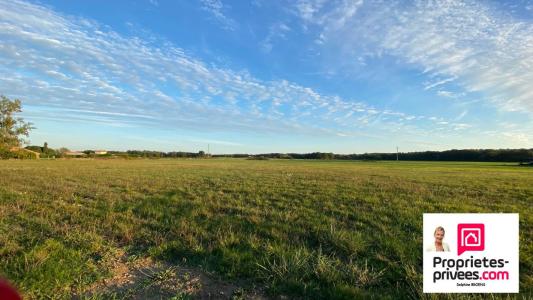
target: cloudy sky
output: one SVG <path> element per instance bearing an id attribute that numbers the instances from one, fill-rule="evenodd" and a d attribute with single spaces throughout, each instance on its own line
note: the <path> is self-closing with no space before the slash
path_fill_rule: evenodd
<path id="1" fill-rule="evenodd" d="M 168 0 L 94 1 L 36 1 L 0 0 L 0 94 L 23 100 L 23 116 L 37 127 L 30 136 L 31 143 L 76 149 L 145 149 L 171 151 L 206 151 L 208 143 L 213 153 L 238 153 L 330 151 L 340 153 L 384 152 L 426 150 L 441 150 L 455 148 L 504 148 L 533 147 L 533 1 L 376 1 L 354 0 L 229 1 L 219 0 L 181 1 Z"/>

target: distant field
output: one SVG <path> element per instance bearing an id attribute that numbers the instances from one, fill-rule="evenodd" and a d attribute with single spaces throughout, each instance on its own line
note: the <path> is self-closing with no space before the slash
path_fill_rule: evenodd
<path id="1" fill-rule="evenodd" d="M 422 298 L 422 212 L 520 212 L 520 287 L 522 299 L 533 296 L 533 169 L 500 163 L 303 161 L 276 160 L 256 161 L 234 159 L 182 160 L 67 160 L 45 161 L 0 161 L 0 274 L 14 283 L 29 298 L 69 298 L 73 295 L 97 298 L 128 298 L 136 292 L 96 288 L 104 278 L 113 278 L 117 260 L 133 261 L 149 258 L 169 266 L 187 267 L 240 286 L 245 291 L 259 289 L 264 295 L 309 298 L 362 298 L 373 295 L 379 298 Z M 176 300 L 195 295 L 185 289 L 172 292 Z M 146 278 L 156 281 L 163 277 L 163 273 Z M 151 285 L 149 279 L 139 289 Z"/>

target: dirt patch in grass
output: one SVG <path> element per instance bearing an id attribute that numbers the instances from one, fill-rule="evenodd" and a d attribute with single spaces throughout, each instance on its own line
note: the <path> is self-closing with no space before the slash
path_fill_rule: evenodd
<path id="1" fill-rule="evenodd" d="M 124 255 L 113 265 L 111 278 L 104 279 L 91 286 L 79 299 L 107 299 L 111 298 L 118 299 L 240 299 L 268 299 L 260 289 L 245 289 L 234 283 L 227 282 L 216 278 L 197 268 L 192 268 L 173 265 L 148 258 L 132 258 Z"/>

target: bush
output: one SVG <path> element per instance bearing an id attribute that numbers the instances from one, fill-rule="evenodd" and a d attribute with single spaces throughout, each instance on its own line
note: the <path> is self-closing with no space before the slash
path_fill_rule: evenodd
<path id="1" fill-rule="evenodd" d="M 18 151 L 13 151 L 14 155 L 19 159 L 35 159 L 37 158 L 35 154 L 28 151 L 20 150 L 16 150 Z"/>
<path id="2" fill-rule="evenodd" d="M 2 159 L 17 158 L 13 155 L 15 154 L 8 149 L 9 148 L 1 147 L 0 145 L 0 159 Z"/>
<path id="3" fill-rule="evenodd" d="M 14 150 L 10 150 L 9 148 L 4 147 L 0 147 L 0 159 L 35 159 L 37 158 L 35 154 L 31 152 L 27 151 L 23 149 Z"/>

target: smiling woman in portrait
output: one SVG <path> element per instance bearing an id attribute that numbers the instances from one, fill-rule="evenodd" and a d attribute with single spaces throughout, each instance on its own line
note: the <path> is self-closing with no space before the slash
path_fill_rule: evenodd
<path id="1" fill-rule="evenodd" d="M 432 244 L 427 246 L 426 248 L 426 252 L 449 252 L 450 250 L 449 245 L 443 241 L 445 235 L 445 231 L 443 227 L 439 226 L 435 229 L 434 234 L 435 240 Z"/>

